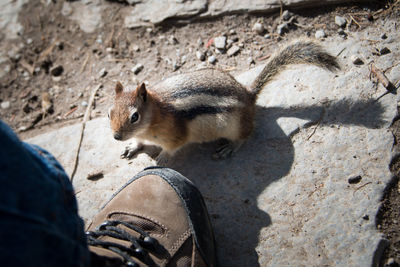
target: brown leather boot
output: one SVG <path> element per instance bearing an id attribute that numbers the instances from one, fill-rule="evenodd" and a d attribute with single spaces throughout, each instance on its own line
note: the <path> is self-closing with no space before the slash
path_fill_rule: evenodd
<path id="1" fill-rule="evenodd" d="M 216 266 L 215 242 L 210 222 L 203 198 L 194 184 L 177 172 L 167 168 L 152 167 L 144 170 L 137 175 L 115 194 L 94 219 L 87 235 L 89 247 L 92 252 L 92 266 L 113 266 L 117 265 L 146 266 Z"/>

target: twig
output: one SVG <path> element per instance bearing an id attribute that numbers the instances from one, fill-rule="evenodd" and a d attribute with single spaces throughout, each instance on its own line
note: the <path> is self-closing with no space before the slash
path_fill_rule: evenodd
<path id="1" fill-rule="evenodd" d="M 394 92 L 396 88 L 395 87 L 380 69 L 379 69 L 373 64 L 371 64 L 370 67 L 370 72 L 374 74 L 378 81 L 379 82 L 390 92 Z"/>
<path id="2" fill-rule="evenodd" d="M 268 55 L 262 56 L 256 59 L 259 61 L 262 61 L 267 59 L 270 58 L 271 55 L 270 54 Z"/>
<path id="3" fill-rule="evenodd" d="M 372 183 L 373 182 L 368 182 L 364 184 L 355 189 L 354 193 L 353 191 L 353 197 L 355 193 L 356 192 L 360 189 L 366 186 L 367 185 Z"/>
<path id="4" fill-rule="evenodd" d="M 355 24 L 360 28 L 361 28 L 360 24 L 358 23 L 352 15 L 350 15 L 350 17 L 352 20 L 352 22 L 353 20 Z"/>
<path id="5" fill-rule="evenodd" d="M 28 70 L 28 71 L 32 76 L 34 72 L 34 67 L 35 66 L 31 65 L 24 60 L 22 60 L 18 63 L 22 64 L 20 65 L 27 70 Z"/>
<path id="6" fill-rule="evenodd" d="M 335 56 L 337 57 L 347 48 L 345 47 Z"/>
<path id="7" fill-rule="evenodd" d="M 103 85 L 99 84 L 94 89 L 90 97 L 89 103 L 84 116 L 83 119 L 81 126 L 80 137 L 77 148 L 75 157 L 73 170 L 71 176 L 71 184 L 72 182 L 77 170 L 79 155 L 80 150 L 84 134 L 84 131 L 86 124 L 87 121 L 90 120 L 90 115 L 91 111 L 94 101 L 95 96 L 99 88 L 103 87 L 101 86 Z"/>
<path id="8" fill-rule="evenodd" d="M 84 61 L 80 71 L 81 75 L 82 74 L 88 62 L 90 55 L 89 53 Z"/>
<path id="9" fill-rule="evenodd" d="M 38 60 L 39 62 L 44 60 L 49 54 L 51 54 L 52 51 L 56 44 L 59 40 L 55 40 L 50 46 L 41 53 Z"/>
<path id="10" fill-rule="evenodd" d="M 283 9 L 283 4 L 282 0 L 279 0 L 280 4 L 280 16 L 282 19 Z"/>
<path id="11" fill-rule="evenodd" d="M 78 107 L 75 107 L 69 110 L 69 111 L 65 113 L 63 117 L 66 118 L 67 117 L 78 109 Z"/>
<path id="12" fill-rule="evenodd" d="M 316 130 L 320 124 L 320 120 L 314 128 L 313 131 L 308 137 L 306 140 L 308 141 L 311 137 L 315 134 Z"/>

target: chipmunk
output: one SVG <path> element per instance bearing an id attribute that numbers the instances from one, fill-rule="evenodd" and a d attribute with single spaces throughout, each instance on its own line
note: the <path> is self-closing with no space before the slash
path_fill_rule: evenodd
<path id="1" fill-rule="evenodd" d="M 254 126 L 255 106 L 258 95 L 265 84 L 269 82 L 288 65 L 295 64 L 312 64 L 333 71 L 341 68 L 335 58 L 326 52 L 321 46 L 311 41 L 298 41 L 283 48 L 273 55 L 251 86 L 247 88 L 238 82 L 229 74 L 221 70 L 213 69 L 204 69 L 169 77 L 148 89 L 144 83 L 138 85 L 135 91 L 126 92 L 120 82 L 116 84 L 114 105 L 109 111 L 110 124 L 115 140 L 126 140 L 133 137 L 141 140 L 136 147 L 129 148 L 120 156 L 130 157 L 142 149 L 145 140 L 162 147 L 162 151 L 157 159 L 159 163 L 164 162 L 183 146 L 189 143 L 199 143 L 212 141 L 223 138 L 229 141 L 217 149 L 214 158 L 224 158 L 237 151 L 252 132 Z"/>

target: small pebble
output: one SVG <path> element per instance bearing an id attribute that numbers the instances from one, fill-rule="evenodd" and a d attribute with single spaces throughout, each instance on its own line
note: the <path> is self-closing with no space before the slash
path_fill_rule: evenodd
<path id="1" fill-rule="evenodd" d="M 1 107 L 2 109 L 6 109 L 10 108 L 10 101 L 5 101 L 1 103 Z"/>
<path id="2" fill-rule="evenodd" d="M 28 45 L 33 43 L 33 41 L 30 37 L 29 40 L 28 38 L 26 42 Z"/>
<path id="3" fill-rule="evenodd" d="M 134 74 L 138 74 L 139 72 L 143 70 L 144 66 L 141 64 L 139 63 L 135 65 L 131 70 Z"/>
<path id="4" fill-rule="evenodd" d="M 353 184 L 359 183 L 362 179 L 362 178 L 359 174 L 358 176 L 354 176 L 349 178 L 348 181 L 348 183 Z"/>
<path id="5" fill-rule="evenodd" d="M 75 104 L 70 104 L 69 108 L 72 109 L 78 106 Z"/>
<path id="6" fill-rule="evenodd" d="M 208 57 L 208 62 L 211 64 L 215 64 L 216 62 L 216 57 L 214 55 L 210 55 L 212 56 Z"/>
<path id="7" fill-rule="evenodd" d="M 50 70 L 51 75 L 56 77 L 61 75 L 62 74 L 64 69 L 63 70 L 63 66 L 59 65 L 55 67 Z"/>
<path id="8" fill-rule="evenodd" d="M 108 73 L 106 69 L 104 68 L 102 68 L 99 73 L 99 77 L 101 78 L 105 77 Z"/>
<path id="9" fill-rule="evenodd" d="M 179 43 L 177 39 L 174 35 L 171 35 L 169 38 L 169 42 L 174 45 Z"/>
<path id="10" fill-rule="evenodd" d="M 336 24 L 340 27 L 345 27 L 347 23 L 346 19 L 343 17 L 339 16 L 335 16 L 335 24 Z"/>
<path id="11" fill-rule="evenodd" d="M 395 260 L 394 258 L 389 258 L 386 263 L 386 266 L 391 267 L 398 267 L 399 265 Z"/>
<path id="12" fill-rule="evenodd" d="M 279 35 L 283 35 L 285 33 L 289 31 L 289 27 L 288 23 L 284 22 L 286 23 L 283 23 L 277 26 L 277 32 Z"/>
<path id="13" fill-rule="evenodd" d="M 346 31 L 345 33 L 344 29 L 340 28 L 338 31 L 338 33 L 339 35 L 345 37 L 343 36 L 347 36 Z"/>
<path id="14" fill-rule="evenodd" d="M 237 32 L 233 29 L 232 28 L 229 32 L 230 35 L 235 35 L 236 33 Z"/>
<path id="15" fill-rule="evenodd" d="M 369 215 L 364 215 L 362 218 L 362 219 L 367 220 L 369 220 Z"/>
<path id="16" fill-rule="evenodd" d="M 257 22 L 257 23 L 254 24 L 252 30 L 256 32 L 256 33 L 261 35 L 265 30 L 264 26 L 262 24 Z"/>
<path id="17" fill-rule="evenodd" d="M 226 46 L 226 44 L 227 38 L 224 36 L 218 36 L 220 37 L 215 37 L 214 40 L 214 44 L 217 49 L 219 49 L 224 50 Z"/>
<path id="18" fill-rule="evenodd" d="M 88 105 L 89 104 L 85 101 L 82 101 L 81 105 L 84 107 L 87 107 Z"/>
<path id="19" fill-rule="evenodd" d="M 230 56 L 232 56 L 236 54 L 240 51 L 240 48 L 237 46 L 236 45 L 232 46 L 227 52 L 227 55 Z"/>
<path id="20" fill-rule="evenodd" d="M 136 52 L 140 51 L 140 47 L 137 45 L 133 45 L 132 48 L 132 50 Z"/>
<path id="21" fill-rule="evenodd" d="M 205 54 L 204 53 L 200 51 L 196 51 L 196 56 L 200 61 L 204 61 L 205 59 Z"/>
<path id="22" fill-rule="evenodd" d="M 384 33 L 381 35 L 381 39 L 387 39 L 387 37 L 386 33 Z"/>
<path id="23" fill-rule="evenodd" d="M 326 38 L 327 36 L 324 30 L 320 29 L 322 30 L 317 30 L 315 34 L 315 38 L 319 39 Z"/>
<path id="24" fill-rule="evenodd" d="M 271 35 L 269 34 L 265 34 L 264 37 L 266 39 L 271 39 Z"/>
<path id="25" fill-rule="evenodd" d="M 383 55 L 391 53 L 391 51 L 386 47 L 382 47 L 384 48 L 380 49 L 379 53 L 380 51 L 380 55 Z"/>
<path id="26" fill-rule="evenodd" d="M 288 21 L 292 16 L 292 13 L 287 10 L 285 10 L 282 14 L 282 18 L 284 21 Z"/>
<path id="27" fill-rule="evenodd" d="M 61 81 L 61 76 L 52 76 L 52 80 L 55 82 L 57 82 Z"/>
<path id="28" fill-rule="evenodd" d="M 350 59 L 351 59 L 352 63 L 356 65 L 360 65 L 364 64 L 364 63 L 360 57 L 356 55 L 352 55 Z"/>
<path id="29" fill-rule="evenodd" d="M 253 58 L 252 57 L 248 57 L 250 58 L 247 58 L 247 62 L 249 66 L 250 65 L 255 64 L 255 62 Z"/>

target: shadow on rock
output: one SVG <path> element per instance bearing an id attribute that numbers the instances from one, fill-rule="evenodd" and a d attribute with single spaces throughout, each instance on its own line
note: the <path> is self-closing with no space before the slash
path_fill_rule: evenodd
<path id="1" fill-rule="evenodd" d="M 255 249 L 259 242 L 260 231 L 272 223 L 267 211 L 259 209 L 257 202 L 259 197 L 268 185 L 289 174 L 294 158 L 294 148 L 290 137 L 282 129 L 276 121 L 282 117 L 294 117 L 311 121 L 309 125 L 319 123 L 324 125 L 341 124 L 360 125 L 370 128 L 374 128 L 382 126 L 384 122 L 381 118 L 384 108 L 377 102 L 370 101 L 364 102 L 356 102 L 348 100 L 344 100 L 334 103 L 330 103 L 323 106 L 296 107 L 291 109 L 258 107 L 256 119 L 256 128 L 253 134 L 234 156 L 225 160 L 215 161 L 210 158 L 217 146 L 218 141 L 201 145 L 197 144 L 189 145 L 177 153 L 167 166 L 180 172 L 191 180 L 198 186 L 204 197 L 207 204 L 215 232 L 220 262 L 222 266 L 258 266 L 258 257 Z"/>

